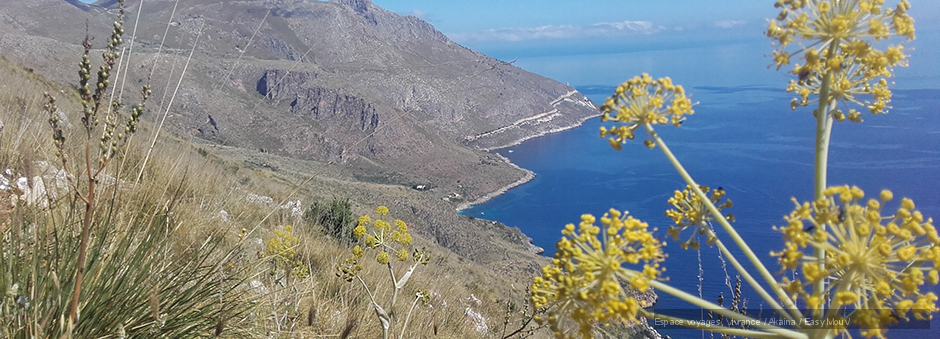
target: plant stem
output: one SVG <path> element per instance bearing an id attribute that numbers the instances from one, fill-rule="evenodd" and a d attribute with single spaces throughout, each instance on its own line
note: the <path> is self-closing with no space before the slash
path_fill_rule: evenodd
<path id="1" fill-rule="evenodd" d="M 357 276 L 356 277 L 366 291 L 369 297 L 370 297 L 370 301 L 374 304 L 376 303 L 373 295 L 370 290 L 361 277 Z"/>
<path id="2" fill-rule="evenodd" d="M 170 100 L 162 117 L 155 131 L 146 155 L 141 166 L 137 177 L 134 182 L 139 183 L 142 177 L 144 171 L 154 149 L 156 141 L 161 131 L 169 111 L 174 101 L 187 70 L 195 50 L 204 27 L 206 21 L 203 21 L 194 40 L 193 46 L 184 66 Z M 168 77 L 166 89 L 168 89 L 170 81 Z M 174 12 L 176 8 L 174 4 Z M 162 106 L 162 99 L 161 101 L 161 108 Z M 164 97 L 166 94 L 165 90 Z"/>
<path id="3" fill-rule="evenodd" d="M 830 69 L 823 77 L 820 89 L 819 105 L 815 112 L 816 122 L 815 156 L 814 159 L 814 202 L 824 198 L 823 192 L 827 186 L 828 153 L 833 119 L 829 108 L 831 83 L 833 77 L 833 73 Z M 817 264 L 823 265 L 825 260 L 825 250 L 819 247 L 814 247 L 814 255 L 817 260 Z M 834 57 L 837 51 L 838 38 L 830 44 L 827 53 L 826 59 L 829 60 Z M 825 279 L 822 279 L 814 285 L 814 293 L 821 296 L 825 288 Z M 818 227 L 825 232 L 826 225 L 821 223 Z"/>
<path id="4" fill-rule="evenodd" d="M 92 218 L 95 206 L 95 201 L 96 175 L 92 173 L 90 162 L 90 142 L 86 142 L 86 173 L 88 177 L 88 194 L 83 199 L 85 203 L 85 209 L 82 227 L 79 252 L 76 265 L 75 282 L 69 307 L 69 321 L 74 324 L 78 322 L 78 309 L 81 287 L 83 281 L 87 249 L 90 236 L 90 231 L 92 224 Z"/>
<path id="5" fill-rule="evenodd" d="M 649 283 L 653 288 L 667 293 L 704 309 L 713 311 L 727 318 L 746 323 L 756 328 L 769 332 L 777 334 L 778 337 L 796 338 L 807 339 L 804 334 L 791 330 L 772 325 L 766 322 L 732 311 L 688 293 L 673 287 L 657 280 L 650 280 Z"/>
<path id="6" fill-rule="evenodd" d="M 412 304 L 412 305 L 403 323 L 400 336 L 399 335 L 399 339 L 402 339 L 405 332 L 412 313 L 417 304 L 419 297 L 416 297 Z"/>
<path id="7" fill-rule="evenodd" d="M 376 303 L 375 298 L 361 277 L 357 276 L 356 277 L 366 291 L 370 298 L 374 310 L 382 328 L 383 334 L 383 339 L 388 339 L 388 332 L 390 325 L 390 319 L 386 312 Z"/>
<path id="8" fill-rule="evenodd" d="M 716 325 L 669 316 L 655 313 L 645 309 L 640 309 L 639 314 L 644 317 L 658 320 L 667 321 L 668 323 L 701 330 L 751 338 L 796 338 L 796 337 L 759 331 L 749 330 Z"/>
<path id="9" fill-rule="evenodd" d="M 773 289 L 777 294 L 779 299 L 784 302 L 785 306 L 792 310 L 797 310 L 796 306 L 776 281 L 773 276 L 766 267 L 755 254 L 723 215 L 704 193 L 663 141 L 658 135 L 650 124 L 646 123 L 644 126 L 647 131 L 689 186 L 703 202 L 709 211 L 722 226 L 765 280 Z"/>
<path id="10" fill-rule="evenodd" d="M 388 269 L 392 282 L 393 292 L 391 301 L 388 312 L 390 317 L 395 315 L 395 306 L 399 289 L 396 278 L 389 260 L 387 264 Z"/>
<path id="11" fill-rule="evenodd" d="M 706 228 L 709 236 L 713 237 L 715 241 L 714 243 L 719 249 L 728 259 L 735 268 L 756 292 L 776 310 L 779 314 L 791 322 L 795 322 L 795 318 L 801 318 L 803 317 L 801 313 L 798 309 L 790 309 L 788 310 L 795 313 L 791 314 L 785 311 L 777 302 L 753 277 L 750 273 L 746 271 L 740 263 L 717 236 L 711 228 Z"/>

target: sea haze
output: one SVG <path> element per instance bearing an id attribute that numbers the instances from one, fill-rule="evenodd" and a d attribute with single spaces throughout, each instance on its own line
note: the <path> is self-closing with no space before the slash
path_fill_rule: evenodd
<path id="1" fill-rule="evenodd" d="M 814 128 L 816 124 L 809 107 L 791 111 L 785 76 L 767 69 L 767 59 L 743 60 L 768 54 L 769 46 L 743 42 L 720 46 L 697 46 L 684 53 L 664 50 L 616 54 L 548 56 L 526 61 L 522 65 L 574 65 L 586 73 L 589 65 L 612 65 L 616 58 L 645 61 L 655 77 L 690 68 L 689 61 L 697 58 L 699 67 L 716 67 L 672 78 L 685 78 L 696 110 L 681 127 L 659 126 L 657 131 L 699 184 L 723 188 L 735 205 L 726 211 L 736 215 L 735 227 L 774 273 L 779 268 L 768 252 L 783 249 L 782 236 L 771 227 L 784 224 L 783 216 L 794 209 L 793 197 L 803 202 L 812 198 Z M 685 183 L 659 149 L 648 149 L 642 145 L 643 132 L 617 152 L 599 137 L 599 126 L 612 126 L 594 119 L 575 129 L 531 140 L 519 145 L 496 151 L 520 166 L 536 173 L 535 179 L 481 205 L 462 213 L 518 227 L 551 256 L 565 223 L 577 223 L 584 212 L 599 216 L 610 208 L 626 210 L 663 234 L 672 221 L 663 214 L 674 191 L 684 189 Z M 863 114 L 864 123 L 839 122 L 833 127 L 829 172 L 829 185 L 857 185 L 874 198 L 883 187 L 893 190 L 896 198 L 887 208 L 896 209 L 901 197 L 911 197 L 925 216 L 940 217 L 940 89 L 940 76 L 925 77 L 906 70 L 907 78 L 929 89 L 895 89 L 891 113 L 878 115 Z M 699 253 L 681 250 L 675 242 L 668 242 L 666 267 L 670 284 L 693 294 L 699 294 Z M 594 77 L 600 85 L 575 86 L 592 100 L 601 104 L 616 88 L 612 78 L 626 79 L 643 71 L 642 65 L 628 64 L 611 71 L 604 69 L 576 76 L 582 84 Z M 701 253 L 702 295 L 713 302 L 721 293 L 730 301 L 730 293 L 717 249 L 704 246 Z M 657 309 L 689 308 L 688 304 L 661 293 Z M 750 289 L 744 288 L 749 309 L 768 308 Z M 892 337 L 923 336 L 923 330 L 892 331 Z M 731 267 L 727 268 L 733 283 L 735 275 Z M 741 261 L 746 261 L 740 251 L 734 251 Z M 934 331 L 940 327 L 936 318 L 932 324 Z M 566 70 L 556 69 L 554 74 L 567 74 Z"/>

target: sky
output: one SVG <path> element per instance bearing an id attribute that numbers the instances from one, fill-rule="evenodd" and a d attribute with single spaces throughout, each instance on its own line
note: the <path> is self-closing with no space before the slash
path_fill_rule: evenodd
<path id="1" fill-rule="evenodd" d="M 770 63 L 771 41 L 764 36 L 769 18 L 775 17 L 780 11 L 773 7 L 775 0 L 600 0 L 586 1 L 564 0 L 484 0 L 462 1 L 424 0 L 371 0 L 376 4 L 390 11 L 423 19 L 456 42 L 504 61 L 515 61 L 514 65 L 576 86 L 618 82 L 624 75 L 648 70 L 687 73 L 690 81 L 705 79 L 730 79 L 724 85 L 756 84 L 767 81 L 775 82 L 786 76 L 783 71 L 769 77 L 766 68 Z M 935 55 L 940 55 L 940 0 L 909 0 L 917 31 L 917 40 L 905 43 L 906 51 L 912 54 L 911 68 L 897 70 L 899 77 L 910 79 L 905 83 L 912 88 L 940 87 L 933 79 L 940 77 L 940 63 Z M 727 75 L 703 66 L 710 63 L 726 69 L 741 69 L 740 74 Z M 595 70 L 600 67 L 616 68 L 608 79 Z M 886 6 L 894 6 L 898 0 L 887 0 Z M 746 67 L 733 67 L 740 62 L 747 63 Z M 665 59 L 672 61 L 671 65 L 663 65 Z"/>
<path id="2" fill-rule="evenodd" d="M 744 29 L 754 27 L 766 28 L 767 19 L 779 13 L 773 6 L 774 0 L 666 0 L 660 1 L 638 0 L 600 0 L 586 1 L 564 0 L 485 0 L 463 1 L 419 0 L 372 0 L 376 4 L 396 13 L 416 16 L 425 20 L 457 42 L 469 44 L 486 41 L 518 41 L 536 39 L 565 39 L 607 35 L 626 34 L 630 32 L 640 33 L 709 31 L 713 29 Z M 913 14 L 920 28 L 939 28 L 937 22 L 940 17 L 940 0 L 911 0 Z"/>
<path id="3" fill-rule="evenodd" d="M 776 15 L 778 11 L 772 7 L 775 0 L 593 0 L 587 1 L 563 0 L 371 0 L 376 4 L 388 10 L 405 15 L 413 15 L 429 22 L 454 41 L 467 45 L 472 45 L 487 42 L 516 42 L 530 40 L 558 40 L 616 36 L 635 34 L 655 34 L 683 32 L 704 33 L 719 30 L 742 30 L 766 27 L 767 19 Z M 912 15 L 916 18 L 919 29 L 940 29 L 940 0 L 909 0 L 912 4 Z M 89 4 L 95 0 L 80 0 Z M 897 1 L 887 1 L 891 4 Z"/>
<path id="4" fill-rule="evenodd" d="M 757 36 L 766 24 L 765 17 L 776 14 L 773 8 L 762 1 L 747 0 L 721 1 L 686 0 L 655 1 L 623 0 L 575 1 L 571 0 L 513 1 L 483 0 L 469 1 L 373 0 L 376 4 L 396 13 L 416 16 L 429 22 L 451 39 L 463 45 L 503 59 L 503 53 L 510 49 L 518 57 L 535 56 L 530 53 L 554 54 L 564 51 L 568 53 L 594 53 L 611 49 L 611 42 L 646 42 L 693 43 L 701 37 L 717 38 L 742 37 L 754 32 Z"/>
<path id="5" fill-rule="evenodd" d="M 763 22 L 764 17 L 776 13 L 762 1 L 747 0 L 725 1 L 682 0 L 659 1 L 621 0 L 578 1 L 568 0 L 510 1 L 488 0 L 464 1 L 388 0 L 372 0 L 376 4 L 397 13 L 414 15 L 429 22 L 456 41 L 465 42 L 469 39 L 506 38 L 513 33 L 520 33 L 520 37 L 525 37 L 524 31 L 539 28 L 587 28 L 600 23 L 644 22 L 652 24 L 654 29 L 662 28 L 667 30 L 717 25 L 731 26 L 748 22 Z"/>

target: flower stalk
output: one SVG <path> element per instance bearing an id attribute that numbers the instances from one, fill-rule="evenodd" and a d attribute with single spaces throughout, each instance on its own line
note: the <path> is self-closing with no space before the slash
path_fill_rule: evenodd
<path id="1" fill-rule="evenodd" d="M 347 281 L 358 280 L 369 296 L 377 318 L 382 329 L 383 339 L 388 338 L 393 322 L 396 322 L 397 315 L 395 309 L 400 290 L 407 284 L 418 266 L 427 264 L 430 259 L 430 253 L 424 249 L 414 249 L 413 253 L 408 253 L 412 243 L 412 237 L 408 231 L 407 223 L 397 219 L 392 223 L 379 219 L 373 220 L 367 215 L 363 215 L 358 218 L 357 226 L 352 231 L 354 238 L 363 241 L 351 249 L 352 256 L 346 259 L 344 264 L 338 267 L 336 275 Z M 386 308 L 381 307 L 359 273 L 363 270 L 360 260 L 365 256 L 366 250 L 378 250 L 374 260 L 388 270 L 388 281 L 391 285 L 392 293 L 391 299 Z M 399 262 L 404 262 L 410 258 L 412 262 L 400 277 L 396 275 L 391 258 L 395 258 Z M 388 214 L 388 208 L 380 205 L 374 212 L 382 217 Z M 413 304 L 401 329 L 401 337 L 405 333 L 408 320 L 415 306 Z M 415 300 L 426 300 L 427 296 L 424 292 Z"/>
<path id="2" fill-rule="evenodd" d="M 726 318 L 746 323 L 755 328 L 778 335 L 782 337 L 798 339 L 807 339 L 806 335 L 789 329 L 778 327 L 740 313 L 734 312 L 725 308 L 673 287 L 660 281 L 652 280 L 649 285 L 657 290 L 674 296 L 690 303 L 703 309 L 708 309 Z"/>
<path id="3" fill-rule="evenodd" d="M 714 239 L 713 244 L 717 246 L 723 255 L 730 261 L 732 265 L 758 294 L 775 310 L 788 321 L 795 322 L 797 318 L 803 318 L 802 312 L 795 308 L 790 308 L 784 309 L 757 281 L 740 263 L 724 244 L 709 227 L 707 230 L 709 237 Z"/>
<path id="4" fill-rule="evenodd" d="M 85 279 L 85 270 L 92 230 L 95 227 L 93 217 L 97 207 L 97 192 L 99 179 L 115 156 L 123 149 L 131 135 L 135 133 L 146 102 L 151 93 L 148 85 L 141 88 L 141 103 L 131 108 L 129 117 L 121 124 L 120 110 L 123 104 L 114 98 L 114 88 L 110 87 L 110 78 L 119 76 L 110 72 L 120 73 L 120 61 L 123 56 L 119 49 L 122 42 L 125 7 L 123 0 L 118 0 L 119 9 L 107 47 L 102 55 L 103 64 L 99 68 L 93 90 L 90 85 L 92 69 L 89 53 L 91 52 L 91 38 L 87 33 L 82 45 L 84 49 L 79 67 L 79 94 L 82 106 L 82 122 L 85 132 L 84 177 L 87 186 L 83 195 L 72 175 L 66 176 L 78 199 L 85 204 L 81 226 L 80 239 L 73 287 L 69 302 L 67 319 L 71 326 L 76 326 L 79 320 L 82 286 Z M 50 116 L 49 123 L 53 130 L 53 141 L 56 148 L 56 155 L 63 164 L 63 168 L 67 168 L 68 158 L 63 150 L 66 140 L 63 127 L 59 122 L 59 114 L 55 98 L 46 93 L 45 111 Z M 101 131 L 97 152 L 92 152 L 96 131 Z M 114 70 L 114 63 L 118 63 L 118 69 Z M 99 112 L 104 114 L 99 120 Z"/>
<path id="5" fill-rule="evenodd" d="M 830 69 L 825 75 L 820 86 L 820 91 L 819 104 L 815 114 L 816 120 L 815 157 L 814 158 L 814 200 L 818 200 L 823 198 L 823 191 L 827 186 L 828 155 L 833 118 L 830 112 L 837 108 L 834 101 L 830 106 L 830 96 L 829 94 L 833 76 L 833 72 Z M 820 265 L 825 261 L 825 250 L 820 248 L 814 249 L 814 255 Z M 827 52 L 827 59 L 831 59 L 835 56 L 837 43 L 832 43 Z M 825 281 L 821 280 L 813 286 L 818 293 L 825 289 Z M 826 225 L 824 224 L 819 226 L 825 229 Z"/>
<path id="6" fill-rule="evenodd" d="M 758 271 L 765 280 L 777 294 L 779 298 L 783 301 L 788 310 L 797 310 L 796 305 L 792 303 L 787 296 L 786 292 L 782 289 L 773 276 L 749 246 L 737 232 L 727 219 L 708 198 L 705 194 L 664 142 L 655 131 L 651 125 L 645 124 L 644 126 L 647 132 L 654 142 L 663 152 L 689 186 L 701 200 L 702 199 L 708 209 L 719 223 Z M 777 313 L 781 313 L 786 311 L 777 309 Z"/>

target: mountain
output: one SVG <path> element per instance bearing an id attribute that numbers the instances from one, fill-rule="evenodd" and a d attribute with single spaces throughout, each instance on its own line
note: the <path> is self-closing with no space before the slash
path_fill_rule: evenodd
<path id="1" fill-rule="evenodd" d="M 539 266 L 525 252 L 535 250 L 517 229 L 456 215 L 453 210 L 497 190 L 522 182 L 531 175 L 486 150 L 576 125 L 596 114 L 590 101 L 569 87 L 458 45 L 420 19 L 391 13 L 367 1 L 289 1 L 151 0 L 127 2 L 125 21 L 125 55 L 130 57 L 123 100 L 134 104 L 138 86 L 150 83 L 153 90 L 144 119 L 231 161 L 265 172 L 283 182 L 312 183 L 306 200 L 346 196 L 363 209 L 380 204 L 412 213 L 416 232 L 462 256 L 491 267 L 524 269 L 530 272 Z M 90 5 L 67 0 L 0 1 L 0 54 L 58 83 L 76 86 L 76 71 L 86 33 L 92 37 L 92 63 L 96 66 L 118 10 L 116 1 L 101 1 Z"/>
<path id="2" fill-rule="evenodd" d="M 461 282 L 472 291 L 496 295 L 490 302 L 518 296 L 517 286 L 527 285 L 549 259 L 535 255 L 531 241 L 515 227 L 457 214 L 453 209 L 522 181 L 532 176 L 489 150 L 575 126 L 598 113 L 595 105 L 575 89 L 464 47 L 452 41 L 419 18 L 392 13 L 364 0 L 299 1 L 295 0 L 148 0 L 128 1 L 125 22 L 125 57 L 129 57 L 123 102 L 136 103 L 137 88 L 148 83 L 154 90 L 144 115 L 146 132 L 165 127 L 176 134 L 168 142 L 191 140 L 200 155 L 223 171 L 234 187 L 227 197 L 191 197 L 194 201 L 225 200 L 244 205 L 243 188 L 261 186 L 306 205 L 334 197 L 349 198 L 357 215 L 384 204 L 413 229 L 417 243 L 443 247 L 455 254 L 445 253 L 434 263 L 450 265 L 440 283 Z M 77 66 L 86 34 L 92 37 L 92 63 L 97 66 L 118 8 L 115 0 L 104 0 L 88 5 L 75 0 L 0 0 L 0 70 L 13 70 L 0 75 L 1 88 L 25 82 L 3 74 L 19 74 L 21 78 L 49 80 L 75 88 Z M 38 111 L 42 90 L 32 85 L 2 98 L 24 116 Z M 76 96 L 56 85 L 52 91 L 72 121 L 78 121 Z M 500 303 L 489 319 L 505 316 Z M 288 220 L 268 220 L 268 224 L 284 225 Z M 475 264 L 487 268 L 474 274 Z M 333 269 L 326 261 L 318 265 Z"/>
<path id="3" fill-rule="evenodd" d="M 596 114 L 596 106 L 573 88 L 464 47 L 452 41 L 421 19 L 390 12 L 366 0 L 284 1 L 159 0 L 143 2 L 131 64 L 133 84 L 153 83 L 156 98 L 170 96 L 192 46 L 197 47 L 166 123 L 179 133 L 190 134 L 201 141 L 303 159 L 346 164 L 351 174 L 364 180 L 407 185 L 425 185 L 471 200 L 515 182 L 525 174 L 485 151 L 577 125 Z M 19 1 L 3 0 L 0 15 L 0 45 L 7 55 L 61 82 L 74 83 L 74 64 L 88 22 L 96 49 L 102 46 L 117 7 L 116 1 L 101 1 L 92 5 L 60 0 Z M 140 2 L 128 2 L 125 39 L 129 41 Z M 163 32 L 168 31 L 162 50 Z"/>

